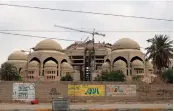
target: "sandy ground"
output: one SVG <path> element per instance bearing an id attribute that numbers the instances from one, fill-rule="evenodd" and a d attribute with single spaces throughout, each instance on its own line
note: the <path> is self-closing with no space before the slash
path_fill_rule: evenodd
<path id="1" fill-rule="evenodd" d="M 138 108 L 171 108 L 169 109 L 173 108 L 173 104 L 119 104 L 115 103 L 107 104 L 98 104 L 92 103 L 94 104 L 85 103 L 87 104 L 72 104 L 70 105 L 70 109 L 81 109 L 96 108 L 127 108 L 131 109 Z M 0 103 L 0 110 L 4 110 L 17 109 L 40 109 L 47 108 L 51 109 L 52 108 L 52 104 L 48 103 L 42 103 L 37 105 L 23 104 L 14 104 Z"/>

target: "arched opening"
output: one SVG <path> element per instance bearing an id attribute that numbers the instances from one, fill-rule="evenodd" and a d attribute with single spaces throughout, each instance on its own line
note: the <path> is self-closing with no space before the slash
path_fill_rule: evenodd
<path id="1" fill-rule="evenodd" d="M 118 56 L 120 57 L 115 58 L 113 62 L 113 64 L 118 60 L 123 60 L 126 64 L 126 68 L 128 64 L 126 59 L 124 57 Z"/>
<path id="2" fill-rule="evenodd" d="M 36 57 L 32 58 L 29 62 L 36 61 L 40 63 L 40 60 Z"/>
<path id="3" fill-rule="evenodd" d="M 107 62 L 111 63 L 109 59 L 106 59 L 105 63 L 106 62 Z"/>
<path id="4" fill-rule="evenodd" d="M 116 58 L 115 58 L 113 62 L 113 66 L 112 66 L 114 69 L 114 63 L 119 60 L 121 60 L 125 62 L 126 64 L 126 70 L 125 74 L 128 75 L 128 70 L 127 66 L 128 68 L 128 63 L 126 59 L 124 57 L 120 56 Z"/>
<path id="5" fill-rule="evenodd" d="M 142 61 L 142 58 L 141 58 L 137 56 L 136 56 L 132 58 L 130 62 L 132 63 L 133 61 L 138 59 L 139 60 L 143 62 L 144 65 L 143 59 Z"/>
<path id="6" fill-rule="evenodd" d="M 43 65 L 44 64 L 48 61 L 51 60 L 55 62 L 57 65 L 58 63 L 58 62 L 55 58 L 51 57 L 49 57 L 43 61 Z"/>
<path id="7" fill-rule="evenodd" d="M 135 56 L 131 59 L 130 63 L 130 67 L 132 67 L 131 63 L 135 60 L 139 60 L 142 61 L 143 65 L 144 63 L 142 59 L 143 58 L 137 57 L 139 56 Z M 131 76 L 133 72 L 131 68 L 130 70 L 130 74 Z M 140 72 L 142 72 L 141 70 Z M 137 70 L 137 72 L 138 72 L 138 71 Z"/>
<path id="8" fill-rule="evenodd" d="M 21 72 L 22 68 L 20 66 L 19 70 L 19 74 L 21 74 Z"/>
<path id="9" fill-rule="evenodd" d="M 55 62 L 57 65 L 56 69 L 57 68 L 58 68 L 58 62 L 55 58 L 51 57 L 49 57 L 43 61 L 43 69 L 44 67 L 46 62 L 50 61 L 50 60 Z M 42 72 L 42 76 L 44 76 L 44 69 Z M 57 71 L 57 77 L 58 75 L 58 70 Z"/>
<path id="10" fill-rule="evenodd" d="M 66 62 L 68 61 L 65 59 L 64 58 L 61 62 L 61 63 Z"/>
<path id="11" fill-rule="evenodd" d="M 41 75 L 40 72 L 41 74 L 40 70 L 41 66 L 41 62 L 37 57 L 33 57 L 29 62 L 29 64 L 33 61 L 35 61 L 39 63 L 39 68 L 38 66 L 39 70 L 38 68 L 39 77 Z"/>

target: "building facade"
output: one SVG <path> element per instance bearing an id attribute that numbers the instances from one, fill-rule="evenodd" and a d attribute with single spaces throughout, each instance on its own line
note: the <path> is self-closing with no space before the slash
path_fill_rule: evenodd
<path id="1" fill-rule="evenodd" d="M 113 45 L 106 43 L 94 43 L 92 46 L 90 41 L 83 43 L 75 43 L 63 50 L 60 44 L 53 40 L 49 39 L 44 40 L 39 42 L 33 49 L 33 51 L 28 54 L 24 52 L 20 51 L 16 51 L 9 55 L 7 62 L 12 63 L 17 67 L 21 76 L 27 80 L 34 81 L 38 80 L 45 81 L 59 81 L 61 77 L 70 74 L 76 81 L 83 80 L 85 59 L 89 57 L 89 54 L 84 52 L 87 48 L 88 50 L 95 49 L 94 61 L 95 59 L 94 70 L 92 73 L 92 78 L 94 78 L 98 75 L 103 71 L 111 71 L 111 70 L 124 72 L 126 78 L 130 78 L 137 75 L 141 76 L 142 78 L 147 77 L 151 79 L 153 75 L 154 77 L 153 70 L 153 66 L 151 62 L 145 60 L 145 54 L 141 51 L 138 43 L 131 39 L 127 38 L 122 38 L 114 43 Z"/>
<path id="2" fill-rule="evenodd" d="M 34 47 L 34 51 L 30 52 L 28 55 L 21 51 L 17 51 L 13 53 L 8 57 L 8 61 L 7 62 L 13 63 L 18 69 L 20 74 L 25 80 L 34 81 L 40 80 L 43 81 L 58 81 L 62 78 L 61 77 L 66 75 L 67 74 L 71 74 L 71 76 L 75 76 L 76 75 L 73 75 L 75 71 L 71 65 L 70 63 L 71 63 L 69 58 L 66 54 L 62 52 L 62 47 L 56 41 L 49 39 L 47 39 L 40 42 Z M 77 77 L 77 80 L 79 80 Z M 78 74 L 77 72 L 76 74 Z"/>

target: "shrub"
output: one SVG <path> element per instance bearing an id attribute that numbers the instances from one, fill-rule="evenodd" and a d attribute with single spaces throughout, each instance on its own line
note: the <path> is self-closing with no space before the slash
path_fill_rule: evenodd
<path id="1" fill-rule="evenodd" d="M 73 81 L 73 77 L 71 75 L 68 75 L 61 77 L 60 81 Z"/>
<path id="2" fill-rule="evenodd" d="M 102 72 L 101 76 L 98 75 L 94 80 L 97 81 L 125 81 L 125 76 L 122 72 L 118 72 L 113 71 L 109 72 Z"/>
<path id="3" fill-rule="evenodd" d="M 170 68 L 166 70 L 162 73 L 162 77 L 164 80 L 165 81 L 169 83 L 173 83 L 173 68 Z"/>

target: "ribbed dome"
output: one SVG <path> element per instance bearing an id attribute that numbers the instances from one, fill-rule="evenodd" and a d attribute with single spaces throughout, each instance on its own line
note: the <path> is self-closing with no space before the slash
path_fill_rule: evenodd
<path id="1" fill-rule="evenodd" d="M 114 64 L 115 67 L 126 67 L 126 63 L 122 60 L 117 60 Z"/>
<path id="2" fill-rule="evenodd" d="M 59 43 L 58 43 L 55 41 L 51 39 L 46 39 L 42 41 L 41 41 L 36 45 L 34 49 L 35 51 L 40 50 L 52 50 L 61 51 L 62 49 L 62 48 Z"/>
<path id="3" fill-rule="evenodd" d="M 57 65 L 54 61 L 50 60 L 51 61 L 47 61 L 44 66 L 47 67 L 57 67 Z"/>
<path id="4" fill-rule="evenodd" d="M 73 70 L 73 68 L 69 63 L 65 62 L 64 61 L 61 65 L 61 69 L 64 70 Z"/>
<path id="5" fill-rule="evenodd" d="M 109 62 L 105 62 L 102 64 L 102 68 L 110 68 L 110 66 Z"/>
<path id="6" fill-rule="evenodd" d="M 8 60 L 25 60 L 26 61 L 27 60 L 27 56 L 29 56 L 24 52 L 20 51 L 16 51 L 14 52 L 8 56 Z"/>
<path id="7" fill-rule="evenodd" d="M 28 65 L 34 67 L 39 67 L 39 62 L 35 61 L 31 61 Z"/>
<path id="8" fill-rule="evenodd" d="M 153 64 L 149 61 L 146 61 L 145 66 L 146 64 L 146 68 L 147 67 L 153 68 Z"/>
<path id="9" fill-rule="evenodd" d="M 123 38 L 114 43 L 112 47 L 112 52 L 113 50 L 126 49 L 136 49 L 140 50 L 140 48 L 139 44 L 135 41 L 131 39 L 127 38 Z"/>
<path id="10" fill-rule="evenodd" d="M 144 66 L 143 62 L 139 60 L 135 60 L 130 64 L 133 66 Z"/>

